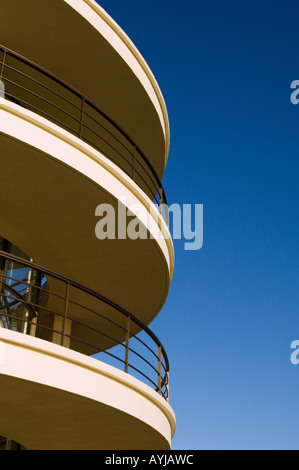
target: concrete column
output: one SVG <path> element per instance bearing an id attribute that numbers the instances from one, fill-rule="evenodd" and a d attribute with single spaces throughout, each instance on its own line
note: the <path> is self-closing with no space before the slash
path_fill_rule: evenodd
<path id="1" fill-rule="evenodd" d="M 70 336 L 71 332 L 72 322 L 70 319 L 65 319 L 64 317 L 57 315 L 54 316 L 54 320 L 53 329 L 54 329 L 52 337 L 52 342 L 56 344 L 61 345 L 68 348 L 70 347 Z M 63 334 L 64 332 L 66 336 L 63 339 Z"/>
<path id="2" fill-rule="evenodd" d="M 1 79 L 0 81 L 0 98 L 5 98 L 5 86 L 3 81 Z"/>

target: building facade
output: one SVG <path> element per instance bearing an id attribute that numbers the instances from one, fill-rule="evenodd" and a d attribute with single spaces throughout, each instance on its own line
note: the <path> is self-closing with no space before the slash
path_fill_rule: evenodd
<path id="1" fill-rule="evenodd" d="M 93 0 L 0 0 L 4 20 L 0 33 L 0 239 L 0 381 L 2 393 L 0 408 L 0 449 L 113 449 L 170 449 L 175 429 L 175 415 L 169 403 L 169 361 L 163 345 L 149 325 L 160 312 L 166 300 L 173 274 L 174 250 L 166 219 L 167 202 L 162 180 L 169 152 L 169 126 L 166 107 L 159 87 L 147 64 L 128 37 L 105 11 Z"/>

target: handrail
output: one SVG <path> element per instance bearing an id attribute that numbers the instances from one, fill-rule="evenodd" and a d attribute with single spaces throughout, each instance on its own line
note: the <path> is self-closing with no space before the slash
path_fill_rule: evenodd
<path id="1" fill-rule="evenodd" d="M 32 108 L 36 112 L 42 114 L 51 120 L 57 122 L 71 132 L 100 151 L 108 158 L 119 166 L 158 204 L 160 211 L 163 215 L 163 207 L 167 206 L 167 201 L 165 191 L 158 175 L 150 161 L 141 149 L 121 126 L 117 124 L 111 117 L 76 89 L 47 70 L 4 46 L 0 45 L 0 50 L 4 54 L 0 64 L 0 78 L 6 87 L 4 95 L 25 107 Z M 18 63 L 29 67 L 30 71 L 37 72 L 43 79 L 50 80 L 50 84 L 30 75 L 19 68 L 14 67 L 7 62 L 8 56 L 16 59 Z M 79 99 L 79 105 L 63 95 L 63 91 L 67 91 L 74 98 Z M 24 86 L 25 81 L 30 81 L 30 87 L 34 83 L 35 91 Z M 74 112 L 76 111 L 79 117 L 75 117 L 73 113 L 67 112 L 67 106 L 71 106 Z M 57 99 L 64 101 L 64 108 L 57 104 Z M 87 109 L 96 114 L 96 118 L 89 113 Z M 68 119 L 74 121 L 73 125 L 69 125 Z M 64 116 L 59 118 L 54 113 L 62 114 Z M 54 84 L 59 86 L 59 91 L 53 87 Z M 90 125 L 86 125 L 86 118 L 90 121 Z M 96 125 L 101 128 L 101 134 L 97 129 Z M 47 93 L 53 97 L 49 100 Z M 112 127 L 113 133 L 107 128 Z M 104 120 L 105 126 L 100 122 Z M 30 99 L 24 99 L 29 95 Z M 38 89 L 43 90 L 38 93 Z M 121 151 L 117 148 L 121 146 Z M 44 93 L 43 97 L 40 93 Z"/>
<path id="2" fill-rule="evenodd" d="M 123 364 L 126 373 L 130 368 L 143 377 L 162 396 L 167 400 L 169 396 L 169 361 L 165 350 L 161 342 L 148 326 L 126 309 L 94 290 L 54 271 L 41 266 L 33 262 L 5 252 L 0 250 L 0 259 L 8 260 L 43 275 L 47 279 L 54 279 L 63 283 L 66 287 L 66 295 L 48 289 L 47 283 L 42 286 L 27 280 L 19 280 L 21 284 L 47 296 L 64 301 L 64 311 L 48 307 L 44 300 L 37 299 L 36 295 L 32 298 L 25 296 L 21 298 L 12 291 L 6 295 L 2 289 L 1 297 L 8 300 L 16 300 L 35 313 L 35 317 L 31 320 L 13 316 L 13 312 L 2 312 L 0 304 L 0 316 L 13 320 L 22 321 L 27 324 L 27 331 L 35 336 L 37 328 L 63 337 L 63 344 L 65 337 L 106 355 Z M 114 310 L 124 318 L 124 324 L 120 324 L 114 319 L 87 305 L 83 305 L 70 295 L 70 287 L 88 295 L 87 299 L 96 299 Z M 84 337 L 75 336 L 70 332 L 66 331 L 66 321 L 71 321 L 72 325 L 80 326 L 89 331 L 89 337 L 95 334 L 100 338 L 109 339 L 110 343 L 109 350 L 102 349 L 100 339 L 94 344 Z M 72 315 L 71 308 L 79 308 L 90 316 L 92 314 L 94 319 L 103 320 L 119 332 L 117 339 L 105 328 L 100 329 L 93 323 L 88 323 Z M 42 323 L 38 314 L 42 311 L 50 315 L 60 317 L 63 321 L 63 330 Z M 0 271 L 0 284 L 4 284 L 5 280 L 16 281 L 17 279 L 11 275 Z M 113 346 L 121 346 L 125 354 L 125 358 L 115 352 Z M 132 334 L 132 325 L 136 326 L 139 332 Z M 146 339 L 137 337 L 142 332 L 146 333 Z M 135 357 L 142 361 L 142 369 L 139 363 L 134 362 Z M 137 348 L 132 346 L 133 339 L 137 344 Z M 157 353 L 152 349 L 157 347 Z M 152 344 L 147 344 L 150 339 Z M 129 356 L 134 359 L 129 361 Z M 68 345 L 73 349 L 77 349 Z"/>
<path id="3" fill-rule="evenodd" d="M 0 300 L 2 296 L 3 297 L 7 298 L 10 297 L 5 294 L 5 290 L 9 291 L 12 295 L 13 293 L 13 299 L 18 303 L 22 303 L 27 300 L 25 299 L 26 298 L 22 295 L 15 289 L 11 286 L 3 282 L 1 283 L 0 296 Z M 29 305 L 28 307 L 29 309 L 32 313 L 33 317 L 36 317 L 36 313 L 32 307 L 32 306 Z M 20 281 L 20 284 L 23 284 L 24 282 L 25 281 Z M 13 305 L 10 305 L 10 307 L 13 307 Z"/>

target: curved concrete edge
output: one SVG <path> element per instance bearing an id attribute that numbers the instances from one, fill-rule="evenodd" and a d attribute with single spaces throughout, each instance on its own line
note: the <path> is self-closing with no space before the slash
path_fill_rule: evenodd
<path id="1" fill-rule="evenodd" d="M 131 416 L 145 423 L 163 436 L 170 444 L 176 428 L 175 414 L 169 404 L 155 391 L 130 375 L 100 361 L 70 350 L 52 343 L 16 332 L 0 328 L 0 374 L 32 382 L 74 394 L 111 407 Z"/>
<path id="2" fill-rule="evenodd" d="M 78 13 L 88 21 L 110 43 L 118 53 L 127 63 L 143 85 L 155 107 L 161 123 L 165 138 L 165 169 L 168 158 L 170 143 L 170 131 L 168 114 L 165 102 L 159 86 L 153 74 L 145 60 L 127 35 L 119 26 L 108 14 L 104 9 L 93 0 L 63 0 L 68 4 Z"/>
<path id="3" fill-rule="evenodd" d="M 75 136 L 48 120 L 7 100 L 0 98 L 0 131 L 49 155 L 83 175 L 105 190 L 121 202 L 125 201 L 127 206 L 149 231 L 159 245 L 167 264 L 171 283 L 174 270 L 174 249 L 172 239 L 168 228 L 163 218 L 155 206 L 145 193 L 116 165 L 98 151 Z M 141 206 L 146 210 L 140 210 Z"/>

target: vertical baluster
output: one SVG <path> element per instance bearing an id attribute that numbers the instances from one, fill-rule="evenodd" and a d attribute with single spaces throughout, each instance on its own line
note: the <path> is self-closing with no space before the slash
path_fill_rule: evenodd
<path id="1" fill-rule="evenodd" d="M 28 334 L 31 326 L 30 321 L 29 308 L 27 307 L 32 305 L 31 304 L 32 291 L 33 275 L 33 271 L 30 267 L 28 271 L 26 292 L 24 296 L 28 303 L 28 306 L 25 303 L 23 307 L 24 311 L 24 315 L 23 332 L 24 334 Z M 30 259 L 30 262 L 33 262 L 33 259 Z M 19 285 L 22 285 L 21 281 Z"/>
<path id="2" fill-rule="evenodd" d="M 66 287 L 65 307 L 64 314 L 63 334 L 62 341 L 62 345 L 65 345 L 66 343 L 65 339 L 68 320 L 67 315 L 68 317 L 68 309 L 69 297 L 69 293 L 70 287 L 69 282 L 67 282 Z"/>
<path id="3" fill-rule="evenodd" d="M 128 373 L 128 367 L 129 351 L 129 347 L 130 329 L 130 318 L 128 315 L 126 322 L 126 339 L 125 356 L 125 372 Z"/>
<path id="4" fill-rule="evenodd" d="M 34 273 L 34 282 L 33 280 L 34 288 L 31 296 L 31 300 L 33 304 L 35 304 L 34 310 L 35 310 L 36 315 L 32 320 L 32 321 L 29 334 L 32 336 L 36 335 L 38 319 L 39 304 L 40 294 L 40 289 L 42 285 L 42 278 L 43 276 L 41 272 L 35 270 Z"/>
<path id="5" fill-rule="evenodd" d="M 72 321 L 68 317 L 69 297 L 70 285 L 68 281 L 65 281 L 66 287 L 66 291 L 64 308 L 64 312 L 59 315 L 55 314 L 54 317 L 53 327 L 52 340 L 53 343 L 69 348 L 70 346 L 70 337 L 71 333 Z"/>
<path id="6" fill-rule="evenodd" d="M 136 144 L 133 149 L 133 158 L 132 173 L 132 177 L 133 181 L 135 181 L 135 177 L 136 165 Z"/>
<path id="7" fill-rule="evenodd" d="M 162 364 L 161 359 L 161 354 L 162 350 L 160 345 L 158 348 L 158 391 L 161 396 L 162 392 L 162 390 L 161 369 Z"/>
<path id="8" fill-rule="evenodd" d="M 84 110 L 85 103 L 85 99 L 83 96 L 81 104 L 81 110 L 80 123 L 80 127 L 79 136 L 81 140 L 83 133 L 83 126 Z"/>
<path id="9" fill-rule="evenodd" d="M 4 73 L 4 69 L 6 57 L 6 52 L 4 49 L 3 54 L 3 58 L 1 66 L 0 75 L 0 98 L 5 98 L 5 85 L 2 79 Z"/>
<path id="10" fill-rule="evenodd" d="M 159 210 L 162 215 L 163 199 L 163 189 L 161 188 L 159 188 Z"/>
<path id="11" fill-rule="evenodd" d="M 169 404 L 169 372 L 167 372 L 166 375 L 166 399 Z"/>

